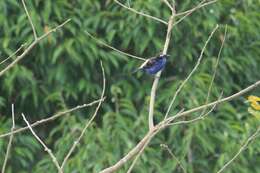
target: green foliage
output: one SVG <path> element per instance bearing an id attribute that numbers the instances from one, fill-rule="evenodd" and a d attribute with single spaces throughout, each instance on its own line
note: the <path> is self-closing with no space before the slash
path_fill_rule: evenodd
<path id="1" fill-rule="evenodd" d="M 56 112 L 88 102 L 99 98 L 102 90 L 102 75 L 98 60 L 103 60 L 107 80 L 106 99 L 95 121 L 87 131 L 79 146 L 69 159 L 65 168 L 65 172 L 96 172 L 114 163 L 133 148 L 148 130 L 148 114 L 149 96 L 153 78 L 142 73 L 130 74 L 141 62 L 124 56 L 99 44 L 84 33 L 85 29 L 107 43 L 123 51 L 143 57 L 150 57 L 162 50 L 166 32 L 166 26 L 162 24 L 128 11 L 109 0 L 96 1 L 88 0 L 56 0 L 36 0 L 26 2 L 38 35 L 44 34 L 51 28 L 71 17 L 71 22 L 39 43 L 24 59 L 0 78 L 0 130 L 1 134 L 9 131 L 11 126 L 10 105 L 15 103 L 16 121 L 18 127 L 24 126 L 20 113 L 24 112 L 30 122 L 46 118 Z M 171 99 L 179 85 L 191 71 L 209 34 L 216 24 L 220 24 L 221 28 L 213 37 L 206 50 L 199 68 L 180 94 L 170 114 L 171 116 L 182 108 L 188 109 L 205 103 L 208 88 L 210 83 L 224 31 L 224 25 L 228 25 L 228 33 L 210 100 L 216 100 L 222 91 L 225 96 L 232 94 L 260 79 L 259 67 L 260 63 L 260 37 L 259 30 L 260 26 L 259 1 L 250 1 L 222 0 L 199 10 L 174 27 L 169 50 L 170 58 L 160 80 L 156 99 L 155 112 L 155 118 L 157 122 L 163 118 Z M 220 105 L 205 120 L 191 124 L 175 126 L 164 130 L 153 139 L 134 168 L 134 172 L 182 172 L 177 163 L 165 150 L 160 147 L 161 142 L 167 144 L 189 173 L 196 172 L 206 173 L 215 172 L 236 153 L 243 142 L 254 130 L 259 123 L 247 113 L 247 108 L 242 97 L 234 101 Z M 0 61 L 9 55 L 26 42 L 28 46 L 33 40 L 32 30 L 20 1 L 14 0 L 2 0 L 0 4 Z M 95 108 L 91 107 L 62 117 L 50 123 L 38 126 L 35 131 L 46 143 L 61 162 L 75 140 L 79 135 L 84 125 L 90 118 Z M 57 172 L 50 158 L 28 130 L 15 136 L 8 165 L 7 172 Z M 226 170 L 226 173 L 233 173 L 237 172 L 250 173 L 260 172 L 260 140 L 256 139 Z M 137 0 L 131 1 L 131 7 L 166 20 L 170 14 L 167 6 L 160 1 L 152 0 L 145 1 Z M 178 0 L 176 10 L 180 12 L 191 8 L 200 2 L 188 0 L 184 1 Z M 4 156 L 9 138 L 0 138 L 0 155 Z M 130 165 L 129 161 L 119 172 L 125 172 Z M 11 61 L 0 65 L 0 70 L 7 66 Z M 0 157 L 0 163 L 3 163 L 4 157 Z M 200 113 L 190 116 L 194 117 Z"/>

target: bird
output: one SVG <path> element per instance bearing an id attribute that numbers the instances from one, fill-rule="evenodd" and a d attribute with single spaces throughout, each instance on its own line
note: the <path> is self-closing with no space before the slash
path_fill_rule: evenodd
<path id="1" fill-rule="evenodd" d="M 166 59 L 171 55 L 163 54 L 158 55 L 160 56 L 153 57 L 148 59 L 136 69 L 133 73 L 138 72 L 136 71 L 142 70 L 148 74 L 153 75 L 160 71 L 164 68 L 166 64 Z"/>

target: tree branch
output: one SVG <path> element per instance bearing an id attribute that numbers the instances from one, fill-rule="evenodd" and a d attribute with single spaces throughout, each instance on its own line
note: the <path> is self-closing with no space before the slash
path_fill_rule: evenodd
<path id="1" fill-rule="evenodd" d="M 179 93 L 193 74 L 197 69 L 200 64 L 201 61 L 205 50 L 206 48 L 206 47 L 211 39 L 213 35 L 218 28 L 218 24 L 213 30 L 205 43 L 203 47 L 197 62 L 193 69 L 187 77 L 182 83 L 177 90 L 174 95 L 174 96 L 171 101 L 164 118 L 165 119 L 167 118 L 174 103 Z"/>
<path id="2" fill-rule="evenodd" d="M 2 168 L 2 169 L 1 173 L 4 173 L 5 171 L 6 166 L 10 152 L 12 144 L 13 138 L 13 133 L 10 137 L 9 142 L 8 144 L 6 153 L 4 161 Z M 13 132 L 15 128 L 15 124 L 14 111 L 14 104 L 12 104 L 12 125 L 11 132 Z"/>
<path id="3" fill-rule="evenodd" d="M 59 173 L 63 173 L 63 172 L 57 160 L 57 159 L 52 152 L 45 144 L 37 135 L 33 130 L 31 126 L 30 125 L 30 124 L 27 120 L 24 114 L 22 113 L 23 120 L 25 121 L 30 130 L 34 136 L 38 141 L 44 148 L 45 151 L 49 154 L 52 159 L 52 161 L 55 165 L 57 168 L 59 172 Z"/>
<path id="4" fill-rule="evenodd" d="M 103 86 L 102 93 L 100 99 L 100 100 L 92 117 L 86 124 L 79 137 L 75 141 L 67 154 L 64 159 L 62 163 L 61 168 L 64 169 L 64 167 L 67 161 L 74 150 L 75 150 L 76 146 L 77 146 L 84 135 L 87 129 L 94 119 L 95 118 L 102 103 L 102 98 L 104 98 L 105 91 L 106 85 L 106 81 L 104 69 L 102 62 L 101 60 L 100 62 L 102 71 L 103 79 Z"/>
<path id="5" fill-rule="evenodd" d="M 213 106 L 214 107 L 220 104 L 225 102 L 230 101 L 250 91 L 260 86 L 260 80 L 242 90 L 234 94 L 229 96 L 222 99 L 217 100 L 213 102 L 209 103 L 205 105 L 199 106 L 195 108 L 188 110 L 189 111 L 180 112 L 176 115 L 173 117 L 171 117 L 167 118 L 167 119 L 162 121 L 151 130 L 148 131 L 148 132 L 140 142 L 129 152 L 121 159 L 116 163 L 113 165 L 99 172 L 102 173 L 112 173 L 118 170 L 119 169 L 127 162 L 131 159 L 142 150 L 143 146 L 145 145 L 147 141 L 152 139 L 159 131 L 167 127 L 169 127 L 167 123 L 171 123 L 175 118 L 174 117 L 175 117 L 186 116 L 195 112 L 197 112 L 209 107 Z"/>
<path id="6" fill-rule="evenodd" d="M 114 2 L 126 9 L 139 15 L 149 18 L 164 24 L 167 25 L 169 24 L 165 21 L 156 17 L 143 13 L 136 10 L 130 7 L 128 7 L 116 0 L 114 0 Z"/>
<path id="7" fill-rule="evenodd" d="M 33 23 L 28 11 L 25 3 L 24 0 L 22 0 L 22 3 L 27 16 L 31 26 L 33 33 L 35 41 L 36 39 L 37 41 L 37 34 Z"/>
<path id="8" fill-rule="evenodd" d="M 111 46 L 97 38 L 91 34 L 86 30 L 85 29 L 85 33 L 90 37 L 96 41 L 98 43 L 111 49 L 119 53 L 132 58 L 138 59 L 144 61 L 147 59 L 140 57 L 124 52 Z"/>
<path id="9" fill-rule="evenodd" d="M 149 130 L 152 130 L 154 126 L 153 118 L 154 114 L 154 105 L 156 93 L 157 88 L 161 74 L 161 71 L 155 75 L 155 78 L 152 87 L 150 97 L 149 114 Z M 167 54 L 167 49 L 168 51 L 169 44 L 171 37 L 172 29 L 174 20 L 174 16 L 176 11 L 175 10 L 175 6 L 173 6 L 172 14 L 169 19 L 167 31 L 165 43 L 164 45 L 163 54 Z"/>
<path id="10" fill-rule="evenodd" d="M 71 109 L 59 112 L 53 115 L 48 118 L 37 121 L 31 124 L 31 127 L 34 127 L 39 125 L 56 119 L 61 116 L 78 110 L 86 107 L 93 106 L 93 105 L 105 100 L 104 96 L 102 99 L 96 100 L 90 103 L 81 105 L 71 108 Z M 18 133 L 26 130 L 30 128 L 27 126 L 25 127 L 23 127 L 10 132 L 6 133 L 0 135 L 0 138 L 10 136 L 10 135 Z"/>
<path id="11" fill-rule="evenodd" d="M 251 141 L 253 141 L 257 136 L 260 132 L 260 125 L 259 125 L 256 131 L 250 136 L 248 138 L 245 143 L 241 146 L 237 153 L 224 165 L 217 173 L 220 173 L 224 171 L 235 159 L 239 156 L 242 151 L 244 151 Z"/>
<path id="12" fill-rule="evenodd" d="M 30 44 L 26 50 L 11 63 L 5 68 L 1 71 L 0 72 L 0 77 L 7 71 L 15 65 L 29 53 L 31 49 L 32 49 L 43 39 L 49 35 L 53 32 L 56 32 L 56 30 L 61 28 L 62 27 L 71 20 L 69 19 L 67 20 L 63 23 L 52 29 L 48 32 L 44 34 L 40 37 L 39 37 Z"/>

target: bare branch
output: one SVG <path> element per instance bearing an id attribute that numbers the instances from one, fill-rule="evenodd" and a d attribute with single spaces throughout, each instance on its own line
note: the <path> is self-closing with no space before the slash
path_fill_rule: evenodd
<path id="1" fill-rule="evenodd" d="M 84 135 L 87 129 L 94 119 L 95 118 L 102 103 L 102 98 L 104 98 L 105 91 L 106 85 L 106 81 L 104 69 L 102 62 L 103 61 L 100 61 L 101 65 L 102 72 L 103 78 L 103 86 L 102 93 L 100 99 L 100 100 L 92 117 L 91 118 L 86 124 L 79 137 L 74 142 L 68 153 L 65 157 L 62 163 L 61 168 L 64 169 L 64 167 L 67 161 L 72 153 L 75 149 L 78 144 Z"/>
<path id="2" fill-rule="evenodd" d="M 219 0 L 213 0 L 208 2 L 204 2 L 207 0 L 204 0 L 202 1 L 196 6 L 191 9 L 190 9 L 186 11 L 177 13 L 176 16 L 186 15 L 186 14 L 194 12 L 194 11 L 199 9 L 203 7 L 214 3 L 218 1 Z"/>
<path id="3" fill-rule="evenodd" d="M 96 100 L 90 103 L 77 106 L 68 110 L 62 111 L 57 113 L 53 115 L 48 118 L 37 121 L 31 124 L 31 127 L 34 127 L 39 125 L 56 119 L 61 116 L 78 110 L 86 107 L 92 106 L 100 102 L 100 101 L 104 101 L 105 98 L 101 98 L 103 99 Z M 0 138 L 10 136 L 10 135 L 18 133 L 26 130 L 30 128 L 27 126 L 25 127 L 23 127 L 15 130 L 11 132 L 10 132 L 0 135 Z"/>
<path id="4" fill-rule="evenodd" d="M 187 11 L 185 15 L 174 23 L 174 26 L 178 24 L 187 17 L 195 11 L 197 11 L 195 10 L 201 8 L 199 6 L 201 6 L 202 7 L 204 2 L 207 0 L 204 0 L 198 4 L 198 6 L 200 8 L 196 8 L 196 7 L 192 9 L 189 11 Z M 213 0 L 211 3 L 207 2 L 210 4 L 215 2 L 218 0 Z M 206 2 L 205 4 L 207 4 Z"/>
<path id="5" fill-rule="evenodd" d="M 217 71 L 220 59 L 220 56 L 225 42 L 227 31 L 227 24 L 225 27 L 224 37 L 222 41 L 221 46 L 218 53 L 217 61 L 214 68 L 214 71 L 211 81 L 208 91 L 205 104 L 207 104 L 209 100 L 210 95 L 214 81 L 214 80 L 216 76 Z M 205 113 L 206 109 L 204 109 L 201 114 L 200 116 L 201 116 Z"/>
<path id="6" fill-rule="evenodd" d="M 8 57 L 1 62 L 0 61 L 0 66 L 2 64 L 17 54 L 25 45 L 26 44 L 22 44 L 17 50 Z"/>
<path id="7" fill-rule="evenodd" d="M 141 155 L 146 147 L 149 143 L 151 139 L 151 136 L 145 143 L 142 147 L 140 151 L 139 151 L 131 165 L 128 170 L 127 173 L 131 173 L 132 170 L 138 159 Z"/>
<path id="8" fill-rule="evenodd" d="M 257 129 L 252 135 L 248 137 L 246 141 L 240 148 L 236 154 L 224 165 L 221 169 L 216 172 L 218 173 L 220 173 L 223 172 L 241 153 L 241 152 L 245 150 L 251 141 L 252 141 L 256 138 L 260 131 L 260 124 Z"/>
<path id="9" fill-rule="evenodd" d="M 207 116 L 214 110 L 218 103 L 217 101 L 207 113 L 205 113 L 205 112 L 199 116 L 195 118 L 190 120 L 186 120 L 174 122 L 172 122 L 174 119 L 169 120 L 171 121 L 166 121 L 165 125 L 166 123 L 167 125 L 165 126 L 170 126 L 182 124 L 187 124 L 192 123 L 197 121 L 202 120 Z M 182 114 L 177 114 L 175 117 L 174 115 L 175 119 L 177 118 L 182 116 Z M 219 100 L 220 100 L 223 94 L 222 92 L 219 98 Z M 205 108 L 204 108 L 203 111 L 207 109 Z"/>
<path id="10" fill-rule="evenodd" d="M 185 111 L 177 115 L 168 118 L 164 121 L 170 122 L 173 121 L 176 117 L 185 116 L 190 114 L 204 109 L 212 106 L 217 105 L 221 103 L 229 101 L 234 99 L 254 89 L 260 86 L 260 80 L 258 81 L 244 89 L 234 94 L 219 100 L 214 101 L 210 103 L 196 107 L 192 109 Z"/>
<path id="11" fill-rule="evenodd" d="M 213 30 L 207 40 L 204 45 L 204 47 L 203 47 L 197 62 L 190 74 L 189 74 L 185 80 L 184 80 L 175 93 L 175 94 L 172 100 L 171 101 L 164 118 L 164 121 L 168 116 L 170 111 L 179 93 L 185 85 L 186 83 L 197 69 L 200 64 L 202 58 L 207 45 L 211 39 L 216 30 L 217 30 L 218 26 L 218 24 Z"/>
<path id="12" fill-rule="evenodd" d="M 9 142 L 7 148 L 6 154 L 5 157 L 4 162 L 3 164 L 1 173 L 4 173 L 5 171 L 6 166 L 10 152 L 12 144 L 13 138 L 13 133 L 10 137 Z M 14 131 L 15 127 L 15 123 L 14 112 L 14 104 L 12 104 L 12 126 L 11 131 Z"/>
<path id="13" fill-rule="evenodd" d="M 30 124 L 27 120 L 24 114 L 22 113 L 23 120 L 25 121 L 30 130 L 34 136 L 38 141 L 44 148 L 45 151 L 49 154 L 52 159 L 52 161 L 55 165 L 57 168 L 59 172 L 59 173 L 63 173 L 63 172 L 57 160 L 57 159 L 52 152 L 45 144 L 37 135 L 33 130 L 31 126 L 30 125 Z"/>
<path id="14" fill-rule="evenodd" d="M 91 34 L 86 30 L 85 29 L 85 33 L 93 39 L 98 43 L 101 45 L 105 46 L 119 53 L 127 56 L 130 57 L 144 61 L 146 61 L 146 59 L 144 58 L 133 55 L 130 54 L 122 51 L 111 46 L 97 38 Z"/>
<path id="15" fill-rule="evenodd" d="M 37 41 L 37 34 L 33 23 L 28 11 L 25 3 L 24 0 L 22 0 L 22 3 L 27 16 L 31 26 L 33 33 L 35 41 L 36 39 Z"/>
<path id="16" fill-rule="evenodd" d="M 150 97 L 149 114 L 149 130 L 152 130 L 154 126 L 153 118 L 154 114 L 154 105 L 156 93 L 157 88 L 161 74 L 161 71 L 155 75 L 155 78 L 152 87 Z M 175 10 L 175 6 L 173 6 L 172 14 L 169 19 L 167 31 L 164 47 L 163 52 L 163 54 L 167 54 L 167 49 L 168 51 L 169 44 L 171 37 L 172 29 L 174 20 L 174 16 L 176 11 Z"/>
<path id="17" fill-rule="evenodd" d="M 171 12 L 173 9 L 172 5 L 167 1 L 169 0 L 161 0 L 170 8 Z"/>
<path id="18" fill-rule="evenodd" d="M 119 169 L 128 161 L 138 154 L 142 149 L 145 144 L 146 144 L 149 139 L 150 141 L 151 136 L 155 135 L 158 129 L 156 129 L 152 131 L 149 131 L 141 141 L 129 152 L 121 159 L 115 164 L 99 172 L 102 173 L 111 173 L 115 172 Z"/>
<path id="19" fill-rule="evenodd" d="M 142 16 L 145 16 L 146 17 L 154 20 L 164 24 L 167 25 L 169 24 L 165 21 L 156 17 L 146 14 L 142 12 L 140 12 L 130 7 L 128 7 L 116 0 L 114 0 L 114 2 L 126 9 Z"/>
<path id="20" fill-rule="evenodd" d="M 52 29 L 48 32 L 44 34 L 40 37 L 38 37 L 38 39 L 33 41 L 21 55 L 19 56 L 11 63 L 5 68 L 1 71 L 0 72 L 0 77 L 7 71 L 15 65 L 29 53 L 31 49 L 33 49 L 41 40 L 45 38 L 53 32 L 56 32 L 56 30 L 62 27 L 71 20 L 69 19 L 67 20 L 63 23 L 56 27 Z"/>
<path id="21" fill-rule="evenodd" d="M 160 130 L 165 128 L 168 127 L 168 122 L 170 122 L 175 119 L 172 118 L 174 117 L 170 117 L 165 120 L 162 121 L 151 130 L 148 131 L 148 132 L 140 142 L 129 152 L 115 164 L 99 172 L 102 173 L 112 173 L 116 171 L 121 168 L 124 164 L 138 154 L 147 141 L 147 140 L 151 140 Z M 230 101 L 250 91 L 260 86 L 260 80 L 234 94 L 219 100 L 209 103 L 205 105 L 199 106 L 190 110 L 178 113 L 177 117 L 182 116 L 186 116 L 192 113 L 200 111 L 204 109 L 212 106 L 216 106 L 220 104 L 225 102 Z"/>
<path id="22" fill-rule="evenodd" d="M 159 145 L 166 150 L 166 152 L 167 150 L 170 155 L 171 155 L 173 159 L 177 161 L 177 163 L 183 171 L 185 173 L 187 172 L 184 167 L 180 161 L 173 153 L 168 146 L 169 145 L 163 144 Z"/>

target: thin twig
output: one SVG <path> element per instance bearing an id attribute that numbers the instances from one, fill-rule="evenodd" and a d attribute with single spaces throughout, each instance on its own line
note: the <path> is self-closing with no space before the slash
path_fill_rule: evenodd
<path id="1" fill-rule="evenodd" d="M 169 24 L 165 21 L 159 18 L 146 14 L 142 12 L 140 12 L 132 8 L 128 7 L 116 0 L 114 0 L 114 2 L 126 9 L 137 14 L 142 15 L 140 16 L 145 16 L 146 17 L 154 20 L 164 24 L 167 25 Z"/>
<path id="2" fill-rule="evenodd" d="M 224 37 L 222 41 L 221 39 L 222 43 L 221 41 L 221 46 L 219 50 L 216 65 L 215 63 L 214 71 L 211 81 L 208 91 L 205 104 L 207 104 L 209 100 L 210 95 L 214 81 L 214 80 L 216 76 L 217 71 L 220 59 L 220 56 L 222 52 L 223 47 L 225 42 L 227 31 L 227 24 L 225 27 Z M 201 114 L 200 116 L 201 116 L 205 113 L 206 109 L 204 109 Z"/>
<path id="3" fill-rule="evenodd" d="M 104 101 L 105 98 L 101 98 L 103 99 L 96 100 L 92 102 L 87 104 L 79 105 L 68 110 L 62 111 L 57 113 L 53 115 L 48 118 L 40 120 L 37 121 L 31 124 L 31 127 L 34 127 L 47 122 L 52 121 L 63 115 L 68 114 L 70 113 L 86 107 L 92 106 L 100 102 L 100 101 Z M 24 127 L 17 129 L 12 132 L 5 133 L 0 135 L 0 138 L 10 136 L 10 135 L 18 133 L 26 130 L 30 128 L 27 126 L 25 127 Z"/>
<path id="4" fill-rule="evenodd" d="M 102 71 L 103 79 L 103 86 L 102 93 L 100 99 L 100 100 L 97 107 L 96 108 L 94 113 L 90 120 L 87 122 L 79 137 L 75 140 L 67 155 L 65 157 L 62 163 L 61 168 L 64 169 L 64 167 L 67 161 L 72 153 L 75 149 L 78 144 L 84 135 L 87 129 L 92 122 L 96 116 L 100 107 L 101 107 L 102 102 L 102 98 L 104 97 L 106 85 L 106 81 L 104 69 L 102 62 L 101 60 L 100 62 Z"/>
<path id="5" fill-rule="evenodd" d="M 59 173 L 63 173 L 63 172 L 57 160 L 57 159 L 52 152 L 51 149 L 48 148 L 43 141 L 39 138 L 30 125 L 30 124 L 27 120 L 24 114 L 22 113 L 23 120 L 25 121 L 30 130 L 34 136 L 38 141 L 44 148 L 45 151 L 49 154 L 51 158 L 53 163 L 54 163 L 57 168 L 59 172 Z"/>
<path id="6" fill-rule="evenodd" d="M 252 135 L 248 137 L 246 141 L 240 148 L 236 154 L 224 165 L 221 169 L 216 172 L 219 173 L 223 172 L 223 170 L 227 168 L 240 154 L 240 153 L 246 149 L 250 142 L 254 140 L 260 132 L 260 124 L 257 129 Z"/>
<path id="7" fill-rule="evenodd" d="M 153 118 L 154 114 L 154 105 L 155 101 L 156 93 L 157 88 L 161 74 L 161 71 L 159 71 L 155 76 L 155 78 L 152 87 L 150 96 L 149 113 L 148 120 L 149 118 L 149 130 L 152 130 L 154 126 Z M 163 52 L 163 54 L 167 54 L 167 52 L 169 45 L 171 37 L 172 29 L 174 20 L 174 16 L 176 11 L 175 10 L 175 6 L 173 6 L 172 14 L 169 19 L 167 31 L 164 47 Z"/>
<path id="8" fill-rule="evenodd" d="M 101 45 L 105 46 L 119 53 L 127 56 L 133 58 L 138 59 L 144 61 L 146 61 L 146 59 L 141 57 L 136 56 L 122 51 L 111 46 L 97 38 L 91 34 L 86 30 L 85 29 L 85 33 L 93 39 L 98 43 Z"/>
<path id="9" fill-rule="evenodd" d="M 168 152 L 172 157 L 174 159 L 178 162 L 177 163 L 183 171 L 185 173 L 187 172 L 184 167 L 180 161 L 173 153 L 168 146 L 169 145 L 163 144 L 159 145 L 166 150 L 167 152 L 168 150 Z"/>
<path id="10" fill-rule="evenodd" d="M 162 0 L 171 10 L 172 12 L 173 8 L 169 2 L 167 1 L 169 0 Z"/>
<path id="11" fill-rule="evenodd" d="M 234 94 L 219 100 L 214 101 L 210 103 L 196 107 L 192 109 L 185 111 L 179 114 L 177 115 L 179 116 L 173 116 L 166 119 L 165 121 L 169 122 L 173 121 L 176 117 L 185 116 L 191 114 L 191 113 L 199 111 L 212 106 L 217 105 L 221 103 L 229 101 L 246 93 L 260 86 L 260 80 L 258 81 L 244 89 Z"/>
<path id="12" fill-rule="evenodd" d="M 5 68 L 1 71 L 0 72 L 0 77 L 7 71 L 15 65 L 29 53 L 31 49 L 33 49 L 41 40 L 45 38 L 53 32 L 56 32 L 56 30 L 62 27 L 71 20 L 69 19 L 67 20 L 63 23 L 52 29 L 46 33 L 44 34 L 40 37 L 38 37 L 38 39 L 33 41 L 21 55 L 19 56 L 11 63 Z"/>
<path id="13" fill-rule="evenodd" d="M 192 123 L 197 121 L 202 120 L 207 116 L 215 109 L 218 104 L 218 102 L 216 102 L 209 111 L 205 113 L 205 112 L 199 116 L 195 118 L 190 120 L 186 120 L 174 122 L 173 121 L 172 123 L 173 119 L 171 121 L 167 121 L 167 126 L 171 126 L 175 125 L 186 124 Z M 175 116 L 175 119 L 182 116 L 181 114 L 177 114 L 179 115 Z M 219 100 L 220 100 L 223 94 L 223 91 L 220 95 Z M 202 109 L 205 110 L 206 110 L 206 108 Z"/>
<path id="14" fill-rule="evenodd" d="M 17 50 L 8 57 L 1 62 L 0 61 L 0 66 L 2 64 L 17 54 L 26 44 L 22 44 Z"/>
<path id="15" fill-rule="evenodd" d="M 195 8 L 193 9 L 192 9 L 189 11 L 182 17 L 174 23 L 174 26 L 178 24 L 187 17 L 195 11 L 197 11 L 195 10 L 199 8 Z M 207 0 L 204 0 L 197 5 L 200 6 Z M 218 0 L 214 1 L 215 2 Z M 213 4 L 213 1 L 212 2 Z"/>
<path id="16" fill-rule="evenodd" d="M 27 16 L 31 26 L 33 33 L 35 41 L 36 39 L 37 41 L 37 34 L 33 23 L 28 11 L 25 3 L 24 0 L 22 0 L 22 3 Z"/>
<path id="17" fill-rule="evenodd" d="M 190 9 L 186 11 L 177 13 L 176 16 L 186 15 L 187 14 L 191 12 L 195 12 L 194 11 L 199 9 L 203 7 L 214 3 L 218 1 L 219 0 L 214 0 L 204 3 L 206 0 L 204 0 L 197 5 L 191 9 Z"/>
<path id="18" fill-rule="evenodd" d="M 13 138 L 13 133 L 10 137 L 9 142 L 7 148 L 6 154 L 5 157 L 4 162 L 3 164 L 1 173 L 4 173 L 5 171 L 6 166 L 10 152 L 12 144 Z M 14 131 L 15 127 L 15 123 L 14 112 L 14 104 L 12 104 L 12 126 L 11 131 Z"/>
<path id="19" fill-rule="evenodd" d="M 182 83 L 179 87 L 175 93 L 174 97 L 172 99 L 165 115 L 164 120 L 167 118 L 174 103 L 179 93 L 193 74 L 197 69 L 200 64 L 202 58 L 207 45 L 208 45 L 208 44 L 216 30 L 217 30 L 218 26 L 218 24 L 213 30 L 205 43 L 203 48 L 202 49 L 202 50 L 196 64 L 193 69 L 187 77 Z"/>

